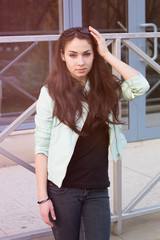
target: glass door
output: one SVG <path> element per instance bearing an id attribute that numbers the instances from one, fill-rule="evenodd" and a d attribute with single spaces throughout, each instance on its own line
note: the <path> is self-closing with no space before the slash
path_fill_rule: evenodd
<path id="1" fill-rule="evenodd" d="M 82 0 L 82 18 L 83 26 L 91 25 L 97 29 L 102 33 L 112 33 L 117 32 L 121 33 L 132 32 L 143 32 L 146 30 L 140 27 L 141 23 L 145 23 L 145 0 L 128 0 L 124 1 L 116 0 L 103 0 L 99 1 L 89 0 L 88 1 Z M 143 96 L 129 103 L 127 102 L 121 102 L 121 115 L 122 119 L 126 124 L 122 127 L 124 128 L 126 137 L 128 141 L 135 141 L 144 139 L 145 115 L 145 96 Z M 127 48 L 121 43 L 121 58 L 124 62 L 128 63 L 143 74 L 145 77 L 145 70 L 146 66 L 144 62 L 132 51 Z M 145 39 L 132 39 L 130 40 L 145 52 Z"/>
<path id="2" fill-rule="evenodd" d="M 146 134 L 147 138 L 153 138 L 160 137 L 160 75 L 154 70 L 151 67 L 147 66 L 146 69 L 146 76 L 149 82 L 151 87 L 149 91 L 146 95 Z M 147 32 L 157 30 L 159 33 L 160 29 L 160 1 L 156 1 L 146 0 L 146 21 L 147 23 L 151 23 L 153 24 L 145 28 Z M 160 64 L 160 57 L 158 53 L 160 49 L 160 39 L 148 39 L 146 43 L 146 50 L 148 55 L 159 64 Z"/>

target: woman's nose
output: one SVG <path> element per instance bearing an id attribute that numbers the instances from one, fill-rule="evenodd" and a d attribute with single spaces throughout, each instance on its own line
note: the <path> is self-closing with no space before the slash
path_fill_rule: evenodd
<path id="1" fill-rule="evenodd" d="M 84 61 L 83 56 L 79 56 L 78 59 L 78 65 L 84 65 Z"/>

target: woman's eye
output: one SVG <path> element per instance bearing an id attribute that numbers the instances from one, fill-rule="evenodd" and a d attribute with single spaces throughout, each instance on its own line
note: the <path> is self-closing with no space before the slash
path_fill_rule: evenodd
<path id="1" fill-rule="evenodd" d="M 85 53 L 84 55 L 86 56 L 90 56 L 90 53 Z"/>
<path id="2" fill-rule="evenodd" d="M 72 58 L 76 57 L 76 54 L 70 54 L 69 56 Z"/>

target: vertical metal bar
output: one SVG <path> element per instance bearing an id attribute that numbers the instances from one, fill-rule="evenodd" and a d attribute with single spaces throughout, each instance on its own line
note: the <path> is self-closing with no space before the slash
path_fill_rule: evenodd
<path id="1" fill-rule="evenodd" d="M 118 216 L 118 220 L 117 221 L 113 223 L 113 232 L 118 235 L 122 233 L 122 164 L 121 160 L 119 160 L 115 163 L 114 161 L 113 166 L 113 187 L 114 185 L 113 194 L 113 208 L 114 214 Z"/>
<path id="2" fill-rule="evenodd" d="M 73 20 L 72 18 L 73 22 L 73 27 L 81 27 L 82 25 L 82 0 L 72 0 L 72 10 Z"/>
<path id="3" fill-rule="evenodd" d="M 121 59 L 121 39 L 119 38 L 120 39 L 117 38 L 116 40 L 112 42 L 112 54 L 118 58 L 119 59 Z M 120 72 L 119 74 L 113 67 L 112 69 L 112 73 L 118 77 L 120 80 L 121 78 Z"/>
<path id="4" fill-rule="evenodd" d="M 144 139 L 145 133 L 145 102 L 145 98 L 146 97 L 142 96 L 141 97 L 129 102 L 129 121 L 130 129 L 126 131 L 125 130 L 125 135 L 127 138 L 127 140 L 134 141 L 140 140 Z M 145 0 L 128 0 L 128 30 L 130 33 L 133 32 L 143 32 L 146 30 L 142 28 L 141 29 L 140 25 L 145 22 Z M 145 62 L 141 61 L 140 57 L 135 54 L 132 50 L 129 50 L 129 65 L 136 69 L 137 70 L 142 73 L 143 76 L 145 76 L 145 70 L 146 66 Z M 131 41 L 135 44 L 142 50 L 145 51 L 145 40 L 143 39 L 132 39 Z"/>
<path id="5" fill-rule="evenodd" d="M 58 9 L 59 15 L 58 13 L 59 19 L 59 33 L 61 34 L 62 33 L 64 29 L 63 18 L 63 0 L 59 0 L 58 3 Z"/>
<path id="6" fill-rule="evenodd" d="M 68 27 L 72 27 L 71 20 L 71 12 L 70 14 L 71 10 L 71 0 L 63 0 L 63 20 L 64 30 L 70 28 Z"/>
<path id="7" fill-rule="evenodd" d="M 51 41 L 48 42 L 49 46 L 48 44 L 49 48 L 49 73 L 51 73 L 52 69 L 53 55 L 53 42 Z"/>
<path id="8" fill-rule="evenodd" d="M 64 26 L 64 30 L 71 27 L 77 27 L 82 26 L 82 0 L 63 0 L 63 8 L 64 20 L 63 18 L 64 24 L 63 22 Z"/>
<path id="9" fill-rule="evenodd" d="M 113 208 L 114 214 L 118 216 L 118 219 L 115 223 L 114 221 L 113 229 L 114 233 L 119 235 L 120 234 L 122 233 L 122 171 L 121 160 L 119 160 L 115 163 L 114 161 L 113 166 Z M 112 44 L 112 51 L 113 55 L 120 59 L 121 59 L 121 39 L 116 39 Z M 120 79 L 121 77 L 119 73 L 114 69 L 112 69 L 112 73 L 118 77 Z"/>

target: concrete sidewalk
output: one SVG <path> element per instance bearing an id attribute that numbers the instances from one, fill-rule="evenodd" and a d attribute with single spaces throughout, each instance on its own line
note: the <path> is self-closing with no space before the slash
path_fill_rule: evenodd
<path id="1" fill-rule="evenodd" d="M 35 175 L 20 166 L 9 166 L 11 167 L 0 168 L 0 239 L 14 239 L 8 237 L 14 235 L 37 231 L 40 229 L 44 231 L 47 227 L 41 219 L 37 203 L 36 182 Z M 128 143 L 124 156 L 122 164 L 123 194 L 123 208 L 149 183 L 154 176 L 160 172 L 160 139 L 156 139 L 140 142 L 132 143 Z M 111 235 L 111 240 L 160 240 L 160 213 L 155 213 L 157 214 L 148 215 L 125 220 L 123 222 L 123 234 L 120 236 Z M 160 181 L 138 205 L 137 208 L 142 208 L 156 205 L 160 205 Z M 45 236 L 40 238 L 27 238 L 25 239 L 37 239 L 46 240 L 55 239 L 51 236 Z M 110 161 L 110 167 L 109 171 L 110 175 L 111 185 L 112 186 L 112 161 Z M 112 208 L 112 203 L 113 199 L 111 186 L 110 188 L 110 194 L 111 210 Z"/>
<path id="2" fill-rule="evenodd" d="M 110 240 L 160 240 L 160 226 L 159 228 L 160 220 L 160 213 L 157 213 L 155 214 L 150 215 L 146 216 L 141 216 L 141 217 L 128 220 L 124 220 L 123 225 L 123 231 L 122 235 L 118 236 L 116 236 L 113 234 L 111 234 L 111 236 Z M 23 238 L 23 240 L 55 240 L 51 232 L 49 233 L 48 231 L 48 235 L 47 233 L 45 237 L 43 233 L 43 237 L 34 237 L 30 235 L 30 236 Z M 17 240 L 22 240 L 21 236 L 20 238 L 20 235 L 18 239 L 16 234 L 16 238 L 11 238 L 5 237 L 1 239 L 8 240 L 14 240 L 19 239 Z"/>
<path id="3" fill-rule="evenodd" d="M 110 240 L 160 240 L 160 213 L 150 215 L 141 217 L 128 220 L 124 220 L 123 227 L 123 231 L 122 235 L 118 236 L 116 236 L 113 234 L 111 234 L 111 236 Z M 33 238 L 33 240 L 54 240 L 53 236 L 52 235 L 48 236 L 39 238 Z"/>

